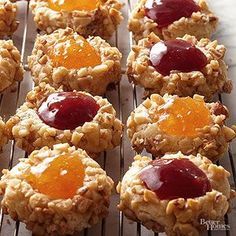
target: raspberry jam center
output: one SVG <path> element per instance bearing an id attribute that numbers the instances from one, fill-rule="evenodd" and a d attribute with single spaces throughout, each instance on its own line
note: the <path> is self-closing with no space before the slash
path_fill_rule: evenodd
<path id="1" fill-rule="evenodd" d="M 199 6 L 192 0 L 147 0 L 146 4 L 145 5 L 145 10 L 146 16 L 156 22 L 158 26 L 156 27 L 161 28 L 166 27 L 176 21 L 183 17 L 187 18 L 191 17 L 191 16 L 193 12 L 197 12 L 201 10 Z"/>
<path id="2" fill-rule="evenodd" d="M 192 198 L 199 197 L 204 195 L 211 190 L 211 186 L 209 181 L 205 173 L 194 164 L 187 159 L 169 159 L 171 160 L 163 159 L 154 160 L 151 164 L 151 166 L 145 169 L 141 172 L 140 177 L 143 182 L 148 189 L 155 192 L 158 198 L 162 200 L 169 200 L 179 198 Z"/>
<path id="3" fill-rule="evenodd" d="M 33 188 L 38 190 L 39 192 L 48 196 L 53 199 L 62 199 L 73 198 L 79 188 L 83 186 L 83 184 L 85 173 L 85 169 L 83 164 L 80 159 L 77 155 L 70 155 L 67 154 L 56 157 L 55 159 L 52 158 L 50 162 L 46 158 L 43 162 L 36 166 L 31 167 L 30 173 L 26 177 L 27 181 L 30 183 Z"/>
<path id="4" fill-rule="evenodd" d="M 100 2 L 100 0 L 63 0 L 48 0 L 49 6 L 52 10 L 58 11 L 62 10 L 66 11 L 81 10 L 91 11 L 97 9 L 98 6 Z"/>
<path id="5" fill-rule="evenodd" d="M 72 36 L 68 36 L 60 39 L 54 44 L 48 48 L 47 53 L 47 54 L 49 58 L 52 62 L 54 67 L 58 67 L 62 66 L 68 69 L 79 69 L 85 67 L 94 67 L 101 64 L 101 58 L 100 56 L 93 46 L 90 45 L 88 41 L 81 36 L 77 36 L 76 39 Z"/>
<path id="6" fill-rule="evenodd" d="M 65 130 L 67 129 L 72 130 L 82 125 L 86 122 L 92 121 L 98 111 L 100 107 L 92 97 L 78 92 L 61 92 L 59 93 L 54 93 L 48 96 L 48 97 L 41 105 L 38 110 L 38 114 L 41 120 L 48 125 L 57 129 L 61 130 Z"/>
<path id="7" fill-rule="evenodd" d="M 198 129 L 204 128 L 206 126 L 210 124 L 211 120 L 211 114 L 204 101 L 195 99 L 188 97 L 184 98 L 179 98 L 171 99 L 159 109 L 158 114 L 158 120 L 157 124 L 162 131 L 170 135 L 182 136 L 193 137 L 198 135 Z"/>
<path id="8" fill-rule="evenodd" d="M 170 71 L 176 70 L 181 72 L 185 72 L 200 71 L 207 65 L 207 58 L 203 52 L 192 44 L 186 41 L 178 39 L 163 41 L 159 42 L 152 47 L 150 53 L 150 61 L 153 67 L 160 73 L 165 76 L 170 75 Z"/>

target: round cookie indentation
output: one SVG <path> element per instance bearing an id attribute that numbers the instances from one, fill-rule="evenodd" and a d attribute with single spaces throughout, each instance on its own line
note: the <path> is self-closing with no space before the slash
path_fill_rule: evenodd
<path id="1" fill-rule="evenodd" d="M 199 100 L 188 97 L 184 98 L 179 98 L 169 99 L 164 105 L 159 108 L 159 116 L 158 125 L 161 130 L 166 133 L 170 135 L 193 137 L 199 134 L 198 130 L 203 128 L 211 124 L 211 117 L 210 112 L 203 100 Z"/>
<path id="2" fill-rule="evenodd" d="M 76 92 L 60 92 L 58 93 L 53 93 L 47 97 L 45 101 L 41 105 L 38 110 L 38 114 L 41 120 L 50 126 L 60 130 L 65 130 L 67 129 L 72 130 L 79 126 L 83 125 L 86 122 L 92 121 L 95 116 L 100 108 L 96 101 L 90 96 L 82 93 Z"/>
<path id="3" fill-rule="evenodd" d="M 54 67 L 58 67 L 62 66 L 68 69 L 80 69 L 86 67 L 94 67 L 101 64 L 101 58 L 100 56 L 93 46 L 90 45 L 88 41 L 81 36 L 77 36 L 76 40 L 73 35 L 69 35 L 71 36 L 64 36 L 63 38 L 59 39 L 52 45 L 48 48 L 47 53 L 48 56 L 52 62 L 54 66 Z"/>
<path id="4" fill-rule="evenodd" d="M 178 198 L 182 198 L 186 199 L 199 197 L 204 195 L 212 190 L 210 182 L 205 173 L 189 160 L 184 158 L 182 159 L 168 159 L 170 160 L 162 159 L 157 159 L 151 162 L 149 166 L 143 170 L 140 174 L 140 178 L 144 183 L 147 188 L 155 192 L 158 198 L 162 200 L 169 200 Z"/>
<path id="5" fill-rule="evenodd" d="M 173 39 L 175 40 L 161 41 L 153 46 L 150 52 L 150 60 L 154 68 L 160 73 L 165 76 L 170 75 L 171 71 L 189 72 L 196 71 L 201 71 L 207 64 L 207 58 L 203 52 L 191 43 L 181 39 Z"/>
<path id="6" fill-rule="evenodd" d="M 145 5 L 145 10 L 146 16 L 156 22 L 158 28 L 166 27 L 176 21 L 182 18 L 183 17 L 187 18 L 191 17 L 192 13 L 200 11 L 202 9 L 192 0 L 148 0 Z"/>
<path id="7" fill-rule="evenodd" d="M 74 197 L 78 188 L 82 187 L 85 175 L 85 171 L 84 166 L 79 156 L 75 155 L 68 154 L 64 154 L 50 160 L 45 159 L 42 163 L 31 167 L 30 172 L 26 177 L 27 181 L 30 183 L 33 188 L 38 190 L 39 192 L 44 194 L 54 199 L 66 199 Z"/>
<path id="8" fill-rule="evenodd" d="M 91 11 L 96 9 L 97 8 L 100 1 L 101 0 L 85 0 L 81 1 L 75 0 L 48 0 L 49 6 L 52 10 L 59 11 L 63 10 L 66 11 L 82 10 Z"/>

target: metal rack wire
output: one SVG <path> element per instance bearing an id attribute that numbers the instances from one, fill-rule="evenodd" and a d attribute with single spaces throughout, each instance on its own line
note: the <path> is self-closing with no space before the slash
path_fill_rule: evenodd
<path id="1" fill-rule="evenodd" d="M 21 51 L 21 57 L 26 73 L 23 82 L 19 83 L 14 92 L 8 91 L 0 96 L 0 113 L 5 115 L 5 120 L 15 113 L 16 108 L 21 105 L 27 92 L 33 85 L 30 79 L 27 62 L 27 57 L 30 53 L 36 33 L 36 28 L 32 28 L 32 17 L 29 10 L 29 0 L 17 0 L 17 5 L 22 5 L 20 13 L 21 17 L 19 36 L 13 39 Z M 113 235 L 122 236 L 162 236 L 166 234 L 155 234 L 147 230 L 138 223 L 129 224 L 128 220 L 121 213 L 116 210 L 116 206 L 118 202 L 118 196 L 114 194 L 111 201 L 110 215 L 95 227 L 86 230 L 76 235 L 91 236 L 109 236 Z M 106 94 L 107 98 L 111 101 L 116 109 L 119 118 L 125 123 L 129 114 L 140 102 L 142 98 L 142 94 L 136 86 L 129 84 L 123 70 L 123 80 L 117 86 L 116 91 L 110 91 Z M 121 179 L 131 162 L 135 153 L 131 149 L 129 142 L 126 136 L 124 135 L 121 145 L 113 151 L 106 152 L 97 160 L 101 165 L 115 181 L 115 184 Z M 122 27 L 122 32 L 118 29 L 114 37 L 112 38 L 111 43 L 117 47 L 122 51 L 124 56 L 123 63 L 123 67 L 125 68 L 126 57 L 132 45 L 132 37 L 126 29 L 127 19 L 135 1 L 131 0 L 122 0 L 126 6 L 124 10 L 125 20 Z M 5 236 L 28 236 L 32 234 L 25 229 L 24 224 L 11 220 L 9 216 L 5 215 L 0 211 L 0 235 Z M 10 168 L 17 163 L 18 157 L 27 157 L 25 153 L 17 148 L 14 141 L 8 144 L 1 157 L 4 160 L 0 167 L 3 168 Z M 236 180 L 235 163 L 231 149 L 229 148 L 228 154 L 219 162 L 229 170 L 232 176 L 231 181 L 232 187 L 236 188 Z M 220 236 L 218 235 L 236 236 L 236 227 L 233 231 L 209 232 L 203 235 Z M 236 226 L 233 222 L 236 215 L 235 211 L 231 214 L 225 216 L 225 224 L 232 224 L 235 228 Z M 219 95 L 219 100 L 223 100 Z M 122 37 L 126 34 L 125 39 Z M 124 47 L 124 42 L 127 45 Z"/>

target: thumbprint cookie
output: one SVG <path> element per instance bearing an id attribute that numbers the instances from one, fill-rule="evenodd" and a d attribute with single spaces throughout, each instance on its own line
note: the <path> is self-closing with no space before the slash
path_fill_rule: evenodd
<path id="1" fill-rule="evenodd" d="M 4 91 L 4 90 L 13 85 L 17 82 L 22 81 L 23 77 L 24 70 L 21 62 L 21 58 L 20 53 L 16 47 L 14 45 L 12 40 L 0 40 L 0 92 Z"/>
<path id="2" fill-rule="evenodd" d="M 63 86 L 63 90 L 69 91 L 74 90 L 82 90 L 90 93 L 94 95 L 104 95 L 109 84 L 115 84 L 119 82 L 121 78 L 121 54 L 117 48 L 111 46 L 104 40 L 99 37 L 90 37 L 86 39 L 79 35 L 68 27 L 67 29 L 60 29 L 49 35 L 38 35 L 34 47 L 32 54 L 28 59 L 30 69 L 35 83 L 38 84 L 43 81 L 47 82 L 56 88 Z"/>
<path id="3" fill-rule="evenodd" d="M 0 38 L 2 38 L 6 36 L 10 37 L 16 30 L 19 24 L 19 23 L 16 19 L 17 7 L 16 3 L 13 2 L 15 1 L 5 0 L 0 0 Z"/>
<path id="4" fill-rule="evenodd" d="M 68 143 L 72 146 L 84 149 L 90 154 L 95 156 L 103 151 L 111 149 L 119 145 L 122 134 L 123 126 L 120 120 L 116 118 L 116 112 L 112 105 L 108 100 L 98 96 L 94 97 L 88 93 L 82 92 L 63 92 L 61 89 L 57 90 L 42 82 L 41 84 L 28 93 L 25 103 L 17 110 L 16 114 L 7 121 L 6 128 L 10 138 L 16 140 L 16 145 L 29 153 L 36 149 L 39 149 L 45 146 L 51 147 L 55 144 L 60 143 Z"/>
<path id="5" fill-rule="evenodd" d="M 3 121 L 1 117 L 0 118 L 0 151 L 2 150 L 3 146 L 5 146 L 7 144 L 8 140 L 8 136 L 6 130 L 5 122 Z"/>
<path id="6" fill-rule="evenodd" d="M 57 29 L 62 28 L 70 27 L 81 35 L 87 37 L 91 35 L 95 36 L 99 36 L 103 38 L 110 38 L 119 25 L 123 18 L 121 13 L 121 9 L 123 5 L 117 0 L 85 0 L 81 1 L 75 0 L 30 0 L 30 6 L 38 29 L 43 31 L 47 33 L 51 33 Z"/>
<path id="7" fill-rule="evenodd" d="M 189 97 L 181 98 L 177 96 L 166 95 L 162 96 L 154 94 L 149 98 L 147 99 L 132 112 L 127 122 L 127 132 L 133 147 L 137 152 L 141 152 L 144 148 L 154 156 L 161 156 L 167 153 L 175 153 L 179 151 L 185 154 L 191 154 L 195 155 L 199 153 L 214 161 L 223 155 L 227 150 L 230 141 L 234 139 L 236 135 L 234 127 L 231 128 L 225 125 L 225 121 L 229 115 L 228 109 L 219 102 L 211 103 L 205 103 L 203 97 L 196 95 L 193 98 Z"/>
<path id="8" fill-rule="evenodd" d="M 235 192 L 231 190 L 228 179 L 231 174 L 221 166 L 217 166 L 205 157 L 199 154 L 187 156 L 179 152 L 175 154 L 166 154 L 160 159 L 153 160 L 149 157 L 141 156 L 136 156 L 131 168 L 127 171 L 117 189 L 120 194 L 120 201 L 118 208 L 127 218 L 141 223 L 147 228 L 156 232 L 165 232 L 169 236 L 175 235 L 188 236 L 190 235 L 199 236 L 201 231 L 205 228 L 201 221 L 214 220 L 221 220 L 229 209 L 230 201 L 235 196 Z"/>
<path id="9" fill-rule="evenodd" d="M 194 35 L 199 39 L 204 38 L 210 38 L 212 34 L 216 29 L 218 21 L 218 19 L 209 9 L 207 4 L 205 0 L 200 0 L 196 1 L 192 0 L 139 0 L 136 6 L 132 12 L 129 22 L 129 30 L 133 33 L 133 37 L 135 41 L 137 41 L 148 36 L 152 32 L 159 36 L 160 38 L 165 39 L 173 39 L 184 36 L 185 34 Z"/>
<path id="10" fill-rule="evenodd" d="M 0 192 L 3 196 L 1 204 L 4 213 L 10 215 L 12 219 L 25 223 L 27 228 L 32 231 L 34 235 L 72 235 L 75 231 L 80 231 L 93 225 L 103 218 L 107 216 L 111 192 L 113 185 L 111 178 L 107 176 L 105 171 L 100 167 L 98 163 L 91 159 L 85 151 L 71 147 L 67 144 L 57 144 L 51 149 L 44 147 L 31 153 L 30 157 L 21 159 L 17 165 L 10 170 L 3 170 L 3 175 L 0 181 Z"/>
<path id="11" fill-rule="evenodd" d="M 138 45 L 133 46 L 132 50 L 129 55 L 127 61 L 127 74 L 130 81 L 146 89 L 146 94 L 157 93 L 163 95 L 166 93 L 171 94 L 175 94 L 179 96 L 192 96 L 195 94 L 199 94 L 204 96 L 206 100 L 211 100 L 216 93 L 230 93 L 232 89 L 232 81 L 228 79 L 227 67 L 224 61 L 224 57 L 226 49 L 224 45 L 220 45 L 217 41 L 211 41 L 205 38 L 199 41 L 193 36 L 186 35 L 182 38 L 163 41 L 152 33 L 149 37 L 139 41 Z"/>

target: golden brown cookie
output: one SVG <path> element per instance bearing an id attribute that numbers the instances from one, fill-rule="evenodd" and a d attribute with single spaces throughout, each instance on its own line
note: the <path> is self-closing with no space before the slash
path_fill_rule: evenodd
<path id="1" fill-rule="evenodd" d="M 185 35 L 184 37 L 169 41 L 161 41 L 156 35 L 152 34 L 148 37 L 139 41 L 138 45 L 133 46 L 132 50 L 129 55 L 127 61 L 127 73 L 129 80 L 136 84 L 145 88 L 147 94 L 157 93 L 163 95 L 166 93 L 171 94 L 175 94 L 179 96 L 192 96 L 195 94 L 199 94 L 204 96 L 207 101 L 211 100 L 214 95 L 218 93 L 230 93 L 232 89 L 232 81 L 228 79 L 227 71 L 227 67 L 224 61 L 224 57 L 226 49 L 224 45 L 220 45 L 217 41 L 211 41 L 205 38 L 199 41 L 193 36 Z M 175 57 L 171 62 L 167 61 L 171 52 L 171 47 L 172 46 L 172 51 L 171 58 Z M 181 50 L 180 55 L 178 55 L 178 50 Z M 172 44 L 170 47 L 165 45 Z M 186 68 L 182 66 L 186 64 Z M 165 64 L 167 68 L 162 65 Z M 198 60 L 193 59 L 198 58 Z M 162 69 L 163 66 L 165 70 Z"/>
<path id="2" fill-rule="evenodd" d="M 0 40 L 0 49 L 1 47 L 0 54 L 0 92 L 4 91 L 4 90 L 12 85 L 16 82 L 22 81 L 24 70 L 21 62 L 21 58 L 20 53 L 17 48 L 13 45 L 13 41 L 11 40 Z"/>
<path id="3" fill-rule="evenodd" d="M 231 175 L 223 167 L 212 164 L 212 162 L 199 154 L 196 156 L 187 156 L 180 153 L 173 154 L 167 154 L 160 159 L 154 161 L 149 157 L 137 155 L 129 170 L 127 171 L 117 189 L 120 194 L 120 202 L 117 208 L 124 213 L 127 218 L 141 223 L 146 227 L 156 232 L 166 232 L 168 236 L 173 235 L 189 236 L 190 235 L 199 236 L 204 227 L 202 220 L 221 220 L 228 211 L 230 199 L 235 196 L 235 192 L 230 189 L 228 178 Z"/>
<path id="4" fill-rule="evenodd" d="M 191 0 L 182 1 L 183 6 L 181 6 L 179 0 L 177 3 L 173 0 L 165 0 L 159 1 L 159 5 L 157 0 L 139 0 L 137 4 L 133 10 L 129 22 L 129 30 L 133 33 L 133 37 L 136 42 L 141 39 L 147 37 L 150 33 L 154 33 L 163 39 L 172 39 L 183 36 L 187 34 L 195 36 L 199 39 L 204 38 L 210 38 L 212 33 L 216 30 L 218 19 L 209 9 L 207 4 L 205 0 L 200 0 L 196 2 Z M 163 17 L 165 19 L 172 18 L 174 14 L 177 14 L 177 18 L 173 18 L 169 23 L 164 22 L 160 22 L 155 19 L 159 17 L 154 17 L 156 13 L 150 12 L 152 13 L 147 14 L 149 8 L 150 9 L 156 4 L 157 7 L 162 7 L 160 3 L 164 3 L 167 2 L 167 9 L 161 9 L 158 15 Z M 185 15 L 187 13 L 180 13 L 187 11 L 192 7 L 187 5 L 189 2 L 196 5 L 193 12 L 189 14 Z M 175 7 L 171 7 L 173 4 Z M 188 9 L 183 9 L 186 7 Z"/>
<path id="5" fill-rule="evenodd" d="M 99 36 L 103 38 L 110 38 L 119 25 L 123 18 L 121 12 L 122 4 L 117 0 L 96 0 L 76 1 L 78 0 L 70 1 L 66 0 L 62 1 L 56 0 L 31 0 L 30 5 L 31 9 L 34 16 L 34 20 L 38 28 L 43 31 L 47 33 L 51 33 L 56 29 L 69 27 L 73 29 L 81 35 L 87 37 L 91 35 L 95 36 Z"/>
<path id="6" fill-rule="evenodd" d="M 119 145 L 122 134 L 123 126 L 120 120 L 116 118 L 116 112 L 108 100 L 98 96 L 93 96 L 84 92 L 63 92 L 61 89 L 57 90 L 44 83 L 42 83 L 28 94 L 25 103 L 17 110 L 16 114 L 7 121 L 6 126 L 10 137 L 16 141 L 16 145 L 29 153 L 36 149 L 39 149 L 45 146 L 51 147 L 55 144 L 60 143 L 68 143 L 72 146 L 86 150 L 89 153 L 96 156 L 103 151 L 111 149 Z"/>
<path id="7" fill-rule="evenodd" d="M 27 228 L 31 230 L 36 235 L 72 235 L 75 231 L 80 231 L 97 223 L 108 214 L 109 200 L 113 186 L 113 181 L 107 176 L 105 171 L 99 165 L 99 164 L 90 158 L 85 151 L 71 147 L 67 144 L 59 144 L 50 149 L 46 147 L 34 152 L 27 158 L 20 159 L 20 162 L 11 170 L 3 170 L 3 175 L 0 182 L 0 191 L 3 196 L 1 204 L 3 210 L 5 214 L 9 214 L 14 220 L 18 220 L 25 223 Z"/>
<path id="8" fill-rule="evenodd" d="M 214 161 L 223 155 L 227 150 L 230 141 L 234 139 L 236 135 L 235 131 L 231 128 L 225 125 L 225 121 L 228 116 L 228 109 L 219 102 L 213 103 L 205 103 L 203 97 L 196 95 L 192 98 L 188 97 L 180 98 L 177 96 L 166 95 L 162 97 L 154 93 L 150 98 L 148 98 L 132 112 L 127 122 L 127 133 L 133 147 L 138 153 L 145 149 L 153 155 L 156 156 L 161 156 L 167 153 L 174 153 L 180 151 L 185 154 L 191 154 L 195 155 L 199 153 Z"/>
<path id="9" fill-rule="evenodd" d="M 5 0 L 1 0 L 0 3 L 0 38 L 4 37 L 5 36 L 12 36 L 12 35 L 16 30 L 18 26 L 19 22 L 16 19 L 17 6 L 16 3 L 12 3 L 15 1 Z"/>
<path id="10" fill-rule="evenodd" d="M 119 82 L 121 78 L 121 54 L 116 47 L 112 47 L 104 40 L 99 37 L 90 37 L 86 39 L 82 37 L 69 28 L 65 29 L 60 29 L 49 35 L 38 35 L 32 54 L 28 60 L 30 69 L 36 85 L 43 81 L 44 81 L 56 88 L 63 86 L 63 90 L 71 91 L 72 90 L 81 90 L 86 91 L 95 95 L 103 95 L 106 91 L 108 84 L 115 84 Z"/>
<path id="11" fill-rule="evenodd" d="M 6 130 L 5 123 L 2 119 L 0 116 L 0 152 L 4 145 L 5 146 L 7 144 L 8 140 L 8 136 Z"/>

